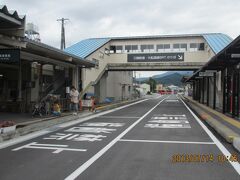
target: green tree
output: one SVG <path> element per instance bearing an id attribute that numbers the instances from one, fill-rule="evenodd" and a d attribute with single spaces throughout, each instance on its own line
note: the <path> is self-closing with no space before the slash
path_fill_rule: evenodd
<path id="1" fill-rule="evenodd" d="M 146 83 L 150 85 L 150 90 L 151 92 L 155 92 L 157 81 L 156 83 L 156 79 L 155 81 L 154 79 L 150 77 L 148 81 Z"/>

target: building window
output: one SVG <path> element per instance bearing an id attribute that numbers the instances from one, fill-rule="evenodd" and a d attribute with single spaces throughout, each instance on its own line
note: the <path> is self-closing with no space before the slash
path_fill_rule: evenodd
<path id="1" fill-rule="evenodd" d="M 131 45 L 125 45 L 125 50 L 126 52 L 130 52 L 131 50 Z"/>
<path id="2" fill-rule="evenodd" d="M 205 43 L 199 43 L 199 47 L 198 50 L 200 51 L 204 51 L 205 49 Z"/>
<path id="3" fill-rule="evenodd" d="M 181 51 L 182 52 L 187 51 L 187 44 L 185 43 L 181 43 L 183 44 L 173 44 L 173 51 Z"/>
<path id="4" fill-rule="evenodd" d="M 157 51 L 159 52 L 170 51 L 170 44 L 158 44 L 157 47 Z"/>
<path id="5" fill-rule="evenodd" d="M 131 86 L 128 86 L 128 91 L 130 94 L 131 90 Z"/>
<path id="6" fill-rule="evenodd" d="M 116 53 L 116 46 L 110 46 L 110 53 Z"/>
<path id="7" fill-rule="evenodd" d="M 132 52 L 138 52 L 138 45 L 132 45 Z"/>
<path id="8" fill-rule="evenodd" d="M 122 53 L 123 51 L 123 46 L 119 45 L 115 45 L 117 46 L 113 45 L 111 46 L 110 47 L 110 51 L 111 55 L 113 53 Z"/>
<path id="9" fill-rule="evenodd" d="M 173 51 L 180 51 L 180 44 L 173 44 Z"/>
<path id="10" fill-rule="evenodd" d="M 190 51 L 204 51 L 205 49 L 205 43 L 190 43 Z"/>
<path id="11" fill-rule="evenodd" d="M 116 46 L 116 53 L 122 53 L 123 51 L 123 46 Z"/>
<path id="12" fill-rule="evenodd" d="M 187 51 L 187 44 L 183 43 L 185 44 L 180 44 L 180 51 Z"/>
<path id="13" fill-rule="evenodd" d="M 95 68 L 98 69 L 99 69 L 99 60 L 95 59 L 92 59 L 92 60 L 95 64 Z"/>
<path id="14" fill-rule="evenodd" d="M 144 52 L 154 52 L 154 45 L 141 45 L 140 48 L 141 46 L 141 51 Z"/>
<path id="15" fill-rule="evenodd" d="M 197 43 L 190 43 L 190 51 L 197 51 Z"/>
<path id="16" fill-rule="evenodd" d="M 125 45 L 125 51 L 128 52 L 138 52 L 138 45 Z"/>

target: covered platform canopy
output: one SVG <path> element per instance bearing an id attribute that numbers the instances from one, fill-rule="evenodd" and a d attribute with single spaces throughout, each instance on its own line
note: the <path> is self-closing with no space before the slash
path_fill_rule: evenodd
<path id="1" fill-rule="evenodd" d="M 189 82 L 193 80 L 197 77 L 198 77 L 200 72 L 211 71 L 219 71 L 225 69 L 226 67 L 238 65 L 236 64 L 240 63 L 240 36 L 239 36 L 235 39 L 228 45 L 222 50 L 214 56 L 202 67 L 194 73 L 191 77 L 186 80 L 186 82 Z"/>
<path id="2" fill-rule="evenodd" d="M 77 66 L 87 68 L 95 67 L 95 63 L 93 62 L 79 57 L 63 51 L 59 49 L 52 47 L 42 43 L 31 40 L 25 38 L 25 39 L 22 41 L 26 43 L 26 48 L 22 48 L 21 55 L 21 59 L 23 59 L 31 61 L 38 61 L 43 62 L 49 64 L 55 64 L 60 65 L 64 67 L 72 67 Z"/>
<path id="3" fill-rule="evenodd" d="M 31 40 L 25 37 L 25 23 L 26 15 L 19 15 L 17 11 L 13 10 L 8 10 L 7 6 L 3 5 L 0 5 L 0 48 L 3 49 L 10 49 L 8 48 L 20 49 L 20 59 L 22 59 L 35 62 L 39 62 L 43 64 L 50 64 L 59 65 L 65 67 L 72 67 L 76 66 L 88 68 L 95 67 L 95 63 L 93 62 L 72 54 L 50 46 L 40 42 Z"/>
<path id="4" fill-rule="evenodd" d="M 0 33 L 3 34 L 9 34 L 17 36 L 22 37 L 24 36 L 24 32 L 25 20 L 26 19 L 24 15 L 20 15 L 14 10 L 8 10 L 7 6 L 3 5 L 0 5 Z"/>

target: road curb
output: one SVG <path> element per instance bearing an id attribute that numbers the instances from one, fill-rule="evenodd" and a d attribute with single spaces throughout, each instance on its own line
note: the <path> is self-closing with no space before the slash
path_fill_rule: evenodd
<path id="1" fill-rule="evenodd" d="M 124 105 L 138 101 L 142 99 L 143 98 L 138 98 L 140 99 L 129 100 L 117 103 L 107 105 L 103 106 L 100 106 L 96 108 L 96 110 L 100 110 L 103 111 L 118 107 Z"/>
<path id="2" fill-rule="evenodd" d="M 229 143 L 233 144 L 234 148 L 240 152 L 240 135 L 235 132 L 231 129 L 220 122 L 207 113 L 206 114 L 206 110 L 201 109 L 201 107 L 199 107 L 197 103 L 196 103 L 192 100 L 188 98 L 181 96 L 181 97 L 198 115 L 199 117 L 200 115 L 201 119 L 205 121 L 214 129 Z"/>
<path id="3" fill-rule="evenodd" d="M 75 116 L 71 114 L 56 118 L 55 117 L 53 118 L 44 119 L 44 120 L 31 123 L 27 123 L 26 125 L 22 124 L 18 124 L 24 127 L 18 128 L 17 128 L 15 132 L 10 134 L 1 134 L 0 137 L 0 142 L 1 142 L 15 138 L 24 135 L 41 130 L 56 125 L 72 121 L 76 120 L 80 118 L 84 118 L 90 115 L 96 114 L 92 112 L 86 112 L 88 113 L 81 114 L 77 116 Z M 142 99 L 133 99 L 135 100 L 120 102 L 121 103 L 110 104 L 106 106 L 102 106 L 101 108 L 95 109 L 101 112 L 104 111 L 112 109 L 118 107 L 135 102 L 140 100 Z"/>
<path id="4" fill-rule="evenodd" d="M 19 137 L 20 136 L 24 135 L 41 130 L 52 126 L 60 124 L 71 121 L 76 120 L 80 118 L 83 118 L 89 115 L 94 114 L 92 113 L 86 113 L 79 116 L 76 116 L 70 115 L 62 117 L 51 119 L 46 120 L 30 124 L 20 128 L 17 128 L 15 132 L 10 134 L 4 134 L 0 135 L 0 142 L 8 140 Z"/>
<path id="5" fill-rule="evenodd" d="M 233 145 L 235 148 L 236 149 L 240 152 L 240 137 L 235 137 L 233 140 Z"/>

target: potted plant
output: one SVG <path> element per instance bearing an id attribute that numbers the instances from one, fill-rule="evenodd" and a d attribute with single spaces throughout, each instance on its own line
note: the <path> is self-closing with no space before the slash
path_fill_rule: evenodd
<path id="1" fill-rule="evenodd" d="M 7 134 L 15 132 L 16 128 L 16 123 L 13 121 L 2 121 L 4 122 L 0 122 L 0 134 Z"/>

